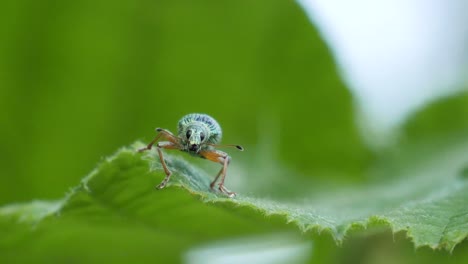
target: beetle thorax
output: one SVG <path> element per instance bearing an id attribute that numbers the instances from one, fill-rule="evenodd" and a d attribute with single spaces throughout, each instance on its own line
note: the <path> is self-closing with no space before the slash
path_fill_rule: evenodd
<path id="1" fill-rule="evenodd" d="M 217 122 L 211 117 L 205 114 L 188 114 L 180 119 L 178 125 L 178 135 L 182 140 L 184 144 L 190 141 L 190 137 L 194 134 L 194 138 L 192 141 L 196 140 L 196 137 L 199 136 L 201 141 L 206 143 L 215 144 L 219 143 L 221 139 L 222 133 L 221 128 Z M 187 133 L 191 134 L 187 137 Z"/>

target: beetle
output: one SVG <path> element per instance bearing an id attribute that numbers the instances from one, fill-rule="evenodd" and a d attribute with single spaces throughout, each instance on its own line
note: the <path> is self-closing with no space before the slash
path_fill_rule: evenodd
<path id="1" fill-rule="evenodd" d="M 226 153 L 215 148 L 218 147 L 234 147 L 241 151 L 244 150 L 242 146 L 236 145 L 218 145 L 222 137 L 222 131 L 220 126 L 216 120 L 207 114 L 195 113 L 184 115 L 178 122 L 178 131 L 177 136 L 173 134 L 168 130 L 160 128 L 156 128 L 157 135 L 147 146 L 139 149 L 138 152 L 141 152 L 152 149 L 153 145 L 157 142 L 156 148 L 163 168 L 165 172 L 166 176 L 160 184 L 156 188 L 160 189 L 164 188 L 170 179 L 172 173 L 168 168 L 164 159 L 161 149 L 174 149 L 189 153 L 194 156 L 206 159 L 215 162 L 219 163 L 223 166 L 209 186 L 213 190 L 218 179 L 221 178 L 218 187 L 219 191 L 225 194 L 229 197 L 233 197 L 237 194 L 230 191 L 223 185 L 226 177 L 227 168 L 232 158 Z M 167 140 L 158 142 L 159 139 Z"/>

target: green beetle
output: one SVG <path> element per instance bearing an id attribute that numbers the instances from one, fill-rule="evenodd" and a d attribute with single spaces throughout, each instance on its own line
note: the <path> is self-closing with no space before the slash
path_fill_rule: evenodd
<path id="1" fill-rule="evenodd" d="M 195 156 L 200 157 L 224 165 L 210 185 L 213 190 L 217 180 L 221 177 L 218 190 L 232 198 L 237 194 L 228 190 L 224 185 L 227 169 L 231 159 L 228 154 L 215 148 L 216 147 L 234 147 L 243 152 L 243 147 L 236 145 L 218 145 L 222 137 L 222 131 L 220 126 L 215 119 L 206 114 L 193 113 L 183 116 L 178 123 L 178 131 L 177 136 L 173 135 L 170 131 L 160 128 L 156 128 L 157 136 L 147 146 L 138 150 L 140 152 L 152 149 L 152 146 L 160 139 L 167 140 L 158 142 L 156 145 L 160 160 L 166 175 L 165 179 L 156 187 L 160 189 L 164 188 L 169 180 L 172 173 L 168 169 L 163 157 L 161 149 L 174 149 L 183 151 Z"/>

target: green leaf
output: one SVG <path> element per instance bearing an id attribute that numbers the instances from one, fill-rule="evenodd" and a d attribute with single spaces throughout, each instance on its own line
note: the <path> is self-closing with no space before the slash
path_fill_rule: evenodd
<path id="1" fill-rule="evenodd" d="M 12 205 L 0 208 L 0 229 L 4 235 L 0 239 L 0 244 L 6 253 L 6 260 L 26 248 L 41 249 L 35 253 L 48 258 L 56 258 L 79 255 L 80 250 L 88 250 L 95 244 L 99 245 L 99 251 L 107 251 L 101 245 L 110 239 L 120 240 L 116 245 L 134 253 L 132 246 L 135 242 L 144 249 L 150 250 L 148 244 L 155 248 L 172 248 L 156 251 L 164 258 L 177 260 L 181 253 L 200 243 L 230 237 L 238 237 L 275 231 L 291 231 L 292 226 L 285 223 L 294 223 L 300 230 L 330 234 L 337 243 L 342 243 L 348 234 L 377 226 L 389 226 L 393 232 L 405 231 L 417 247 L 426 246 L 451 250 L 468 236 L 468 182 L 463 174 L 466 160 L 462 154 L 468 146 L 468 142 L 458 141 L 444 148 L 438 147 L 437 157 L 423 157 L 410 168 L 399 166 L 400 158 L 387 158 L 387 163 L 376 169 L 390 174 L 398 172 L 399 177 L 362 186 L 318 191 L 299 201 L 284 201 L 257 197 L 243 194 L 241 189 L 237 198 L 231 199 L 209 189 L 210 175 L 186 161 L 187 157 L 166 155 L 168 166 L 174 173 L 169 186 L 160 191 L 154 188 L 164 177 L 157 155 L 154 151 L 143 154 L 135 152 L 143 143 L 136 143 L 130 147 L 122 149 L 102 163 L 62 200 L 55 202 L 33 202 L 28 204 Z M 58 245 L 69 239 L 75 241 L 60 254 L 53 251 L 53 245 Z M 96 241 L 89 244 L 79 242 L 86 238 Z M 404 152 L 421 154 L 417 148 Z M 28 232 L 29 227 L 34 227 L 33 232 Z M 90 260 L 83 256 L 83 260 Z"/>

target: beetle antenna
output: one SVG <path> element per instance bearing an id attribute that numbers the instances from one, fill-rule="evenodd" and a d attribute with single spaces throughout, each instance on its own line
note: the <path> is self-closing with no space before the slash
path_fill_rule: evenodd
<path id="1" fill-rule="evenodd" d="M 243 147 L 239 145 L 229 144 L 222 144 L 224 145 L 216 144 L 206 143 L 204 144 L 216 147 L 234 147 L 241 151 L 245 150 L 244 149 Z"/>

